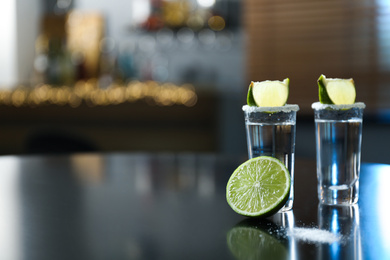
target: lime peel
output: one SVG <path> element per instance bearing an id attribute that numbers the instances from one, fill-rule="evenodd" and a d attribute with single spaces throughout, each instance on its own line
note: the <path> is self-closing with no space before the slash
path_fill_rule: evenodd
<path id="1" fill-rule="evenodd" d="M 226 198 L 228 203 L 233 210 L 239 214 L 251 217 L 266 217 L 274 214 L 280 210 L 285 204 L 289 197 L 291 179 L 289 171 L 281 161 L 275 158 L 267 156 L 260 156 L 249 160 L 240 165 L 232 174 L 228 182 L 226 189 Z"/>
<path id="2" fill-rule="evenodd" d="M 354 104 L 356 97 L 356 91 L 353 79 L 326 78 L 326 75 L 321 75 L 317 81 L 319 90 L 319 101 L 323 104 L 328 104 L 345 105 Z"/>

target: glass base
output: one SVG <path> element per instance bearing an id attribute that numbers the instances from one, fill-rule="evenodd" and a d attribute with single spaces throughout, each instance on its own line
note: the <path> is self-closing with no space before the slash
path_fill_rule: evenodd
<path id="1" fill-rule="evenodd" d="M 281 213 L 291 210 L 293 206 L 293 199 L 291 198 L 289 198 L 285 205 L 277 212 L 280 213 Z"/>
<path id="2" fill-rule="evenodd" d="M 352 205 L 357 203 L 358 201 L 359 182 L 357 181 L 354 185 L 350 186 L 345 185 L 335 186 L 323 187 L 319 186 L 318 189 L 319 201 L 321 204 L 332 205 Z"/>

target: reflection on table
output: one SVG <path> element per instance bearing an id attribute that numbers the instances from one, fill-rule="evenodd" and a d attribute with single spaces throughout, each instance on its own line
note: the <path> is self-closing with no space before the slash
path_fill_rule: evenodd
<path id="1" fill-rule="evenodd" d="M 225 194 L 226 183 L 232 172 L 246 158 L 228 158 L 213 154 L 84 154 L 65 156 L 5 156 L 0 158 L 1 173 L 0 178 L 0 259 L 224 259 L 385 259 L 390 257 L 390 228 L 386 203 L 390 190 L 386 189 L 390 166 L 375 164 L 363 164 L 361 171 L 360 200 L 358 205 L 344 207 L 319 205 L 316 190 L 315 163 L 311 161 L 297 160 L 296 165 L 295 198 L 293 210 L 282 214 L 277 214 L 267 219 L 248 219 L 234 213 L 226 203 Z"/>
<path id="2" fill-rule="evenodd" d="M 320 249 L 318 253 L 318 258 L 321 259 L 362 259 L 362 250 L 360 230 L 360 218 L 359 207 L 358 205 L 348 206 L 339 206 L 319 205 L 318 210 L 319 227 L 322 229 L 328 230 L 333 233 L 341 235 L 341 239 L 339 243 L 334 243 L 330 245 L 321 245 Z"/>

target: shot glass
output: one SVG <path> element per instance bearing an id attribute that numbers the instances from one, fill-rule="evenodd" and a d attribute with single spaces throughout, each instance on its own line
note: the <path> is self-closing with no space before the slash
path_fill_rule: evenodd
<path id="1" fill-rule="evenodd" d="M 289 210 L 293 207 L 294 191 L 294 171 L 296 127 L 296 114 L 299 109 L 299 105 L 287 105 L 280 107 L 255 107 L 246 105 L 242 107 L 245 117 L 246 135 L 247 141 L 248 155 L 249 159 L 260 156 L 270 156 L 279 159 L 288 168 L 291 178 L 291 185 L 289 198 L 285 205 L 280 211 L 281 212 Z"/>
<path id="2" fill-rule="evenodd" d="M 364 103 L 356 103 L 352 105 L 327 105 L 318 102 L 311 104 L 314 111 L 315 120 L 316 150 L 318 196 L 320 203 L 331 205 L 339 204 L 348 205 L 354 204 L 358 202 L 359 190 L 359 182 L 362 134 L 363 112 L 365 105 Z"/>

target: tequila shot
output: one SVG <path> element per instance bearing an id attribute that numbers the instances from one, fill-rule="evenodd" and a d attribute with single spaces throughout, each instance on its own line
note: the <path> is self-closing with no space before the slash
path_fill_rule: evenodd
<path id="1" fill-rule="evenodd" d="M 316 146 L 317 179 L 318 181 L 318 196 L 320 203 L 332 205 L 339 204 L 350 205 L 358 202 L 359 188 L 359 182 L 361 151 L 362 130 L 364 103 L 357 103 L 350 105 L 329 105 L 316 102 L 311 105 L 314 110 L 315 120 Z"/>
<path id="2" fill-rule="evenodd" d="M 290 174 L 291 178 L 291 185 L 289 198 L 285 205 L 280 211 L 286 211 L 291 209 L 293 205 L 294 193 L 294 171 L 296 127 L 296 114 L 299 109 L 299 105 L 287 105 L 280 107 L 259 107 L 244 105 L 243 109 L 245 117 L 246 135 L 247 141 L 248 155 L 249 159 L 260 156 L 270 156 L 278 159 L 283 163 L 284 163 Z"/>

